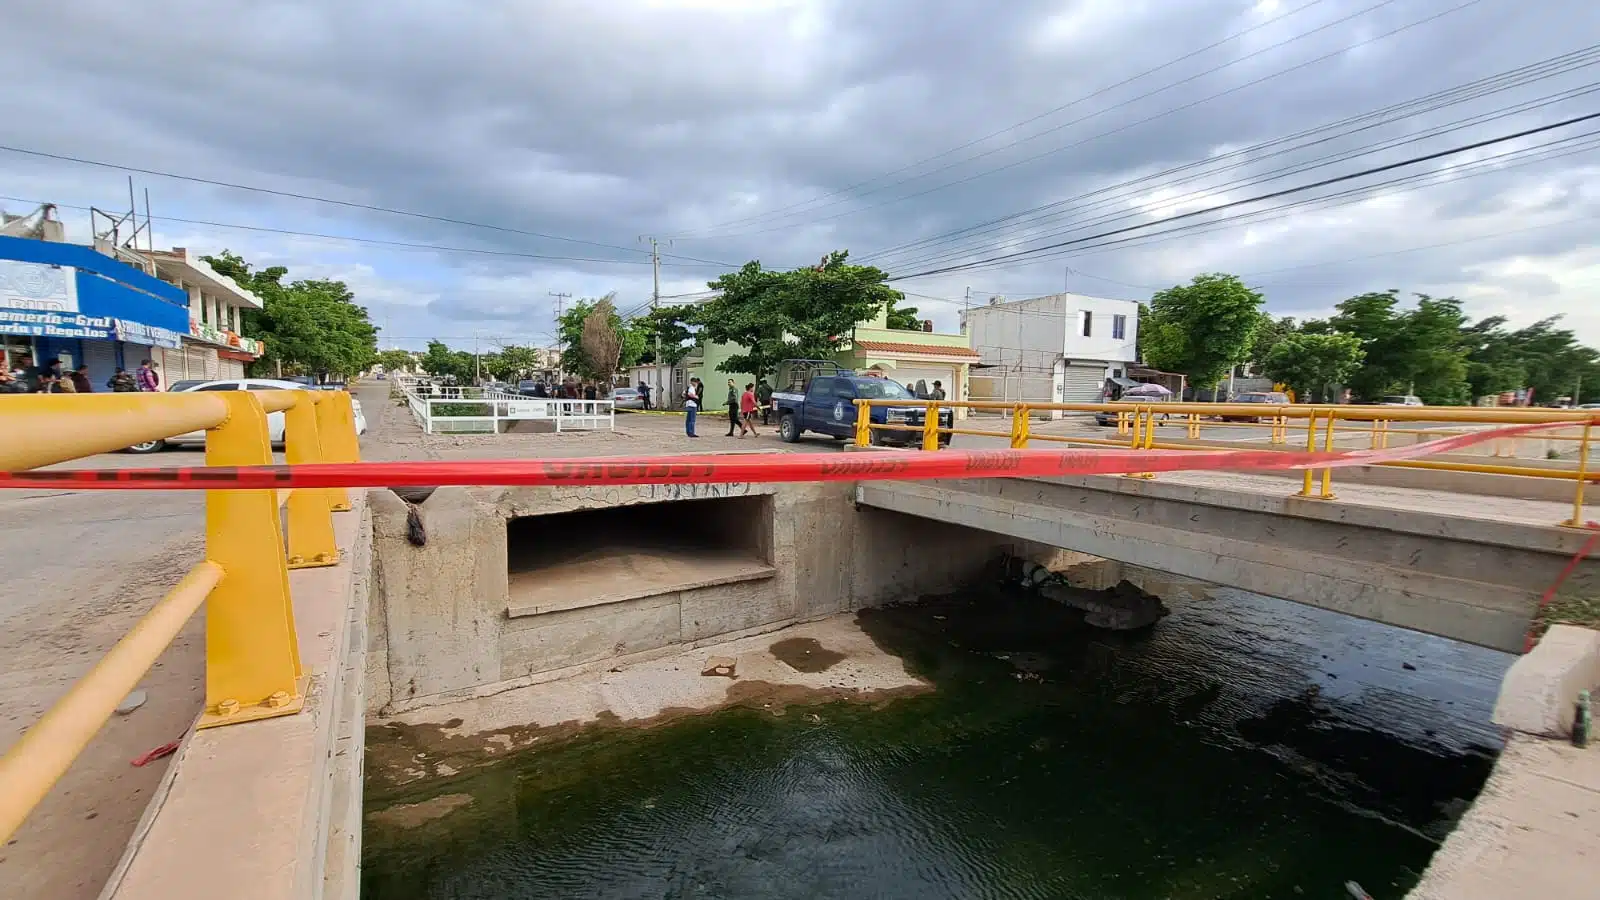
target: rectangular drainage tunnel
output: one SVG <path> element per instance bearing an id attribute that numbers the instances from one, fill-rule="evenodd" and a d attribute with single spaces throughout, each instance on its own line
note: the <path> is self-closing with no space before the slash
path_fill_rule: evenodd
<path id="1" fill-rule="evenodd" d="M 508 519 L 507 524 L 508 614 L 514 618 L 617 602 L 711 586 L 772 577 L 772 496 L 757 496 L 634 504 Z"/>

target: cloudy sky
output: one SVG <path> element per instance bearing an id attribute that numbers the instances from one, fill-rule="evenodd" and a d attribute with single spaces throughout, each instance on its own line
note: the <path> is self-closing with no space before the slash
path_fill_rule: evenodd
<path id="1" fill-rule="evenodd" d="M 645 307 L 652 288 L 646 234 L 663 241 L 662 293 L 690 296 L 726 266 L 750 259 L 792 268 L 838 247 L 887 269 L 940 330 L 954 330 L 965 296 L 1014 298 L 1060 291 L 1137 299 L 1203 271 L 1237 272 L 1264 291 L 1273 314 L 1317 316 L 1351 293 L 1389 288 L 1461 297 L 1474 315 L 1504 315 L 1519 325 L 1559 313 L 1587 341 L 1600 347 L 1600 118 L 1221 211 L 1203 210 L 1600 112 L 1600 5 L 1590 0 L 1094 0 L 546 0 L 269 2 L 75 0 L 7 5 L 0 49 L 13 74 L 0 99 L 0 208 L 26 213 L 29 200 L 60 203 L 73 240 L 87 240 L 90 207 L 126 209 L 128 166 L 151 196 L 157 245 L 234 250 L 258 265 L 286 264 L 294 277 L 341 277 L 355 289 L 392 345 L 418 347 L 428 338 L 549 343 L 556 291 L 583 297 L 616 291 L 624 311 Z"/>

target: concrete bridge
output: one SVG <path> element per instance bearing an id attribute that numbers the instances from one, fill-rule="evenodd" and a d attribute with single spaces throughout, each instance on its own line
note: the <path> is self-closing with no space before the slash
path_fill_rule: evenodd
<path id="1" fill-rule="evenodd" d="M 1297 498 L 1285 477 L 1228 473 L 1166 473 L 1155 479 L 1104 476 L 860 483 L 856 490 L 859 505 L 946 522 L 1302 603 L 1511 652 L 1520 652 L 1540 597 L 1589 539 L 1587 532 L 1555 524 L 1571 517 L 1572 504 L 1506 489 L 1529 479 L 1373 469 L 1342 474 L 1337 501 Z M 1563 585 L 1562 594 L 1600 595 L 1600 558 L 1582 561 Z M 1415 486 L 1395 486 L 1398 478 Z"/>

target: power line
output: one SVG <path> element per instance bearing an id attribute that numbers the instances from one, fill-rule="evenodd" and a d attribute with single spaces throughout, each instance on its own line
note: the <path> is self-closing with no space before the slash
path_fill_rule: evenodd
<path id="1" fill-rule="evenodd" d="M 1143 78 L 1232 42 L 1319 4 L 1323 0 L 1311 0 L 1300 6 L 1186 54 L 1023 120 L 957 146 L 890 171 L 812 198 L 775 209 L 685 232 L 682 236 L 702 231 L 714 231 L 728 226 L 754 222 L 795 208 L 853 191 L 870 183 L 902 173 L 977 145 L 1043 119 Z M 1013 146 L 1050 132 L 1039 133 L 1005 146 Z"/>
<path id="2" fill-rule="evenodd" d="M 0 145 L 0 151 L 70 163 L 166 178 L 211 186 L 334 205 L 348 208 L 476 228 L 617 250 L 629 253 L 644 253 L 639 248 L 629 247 L 432 214 L 341 200 L 287 191 L 199 177 L 12 146 Z M 733 264 L 674 254 L 676 258 L 728 268 L 738 268 Z"/>
<path id="3" fill-rule="evenodd" d="M 964 270 L 998 261 L 1032 256 L 1047 251 L 1169 223 L 1185 220 L 1249 204 L 1291 195 L 1474 150 L 1600 118 L 1598 112 L 1576 117 L 1403 160 L 1264 194 L 1147 222 L 1123 227 L 1034 249 L 1003 254 L 975 262 L 929 270 L 901 277 L 911 278 Z"/>
<path id="4" fill-rule="evenodd" d="M 626 265 L 651 265 L 651 260 L 628 260 L 605 258 L 539 254 L 516 251 L 461 247 L 322 233 L 166 216 L 152 216 L 153 220 L 166 222 L 345 242 L 367 244 L 405 249 L 485 255 L 557 261 L 589 262 Z M 719 268 L 726 268 L 718 263 L 674 263 L 663 264 L 681 267 L 709 266 Z M 39 204 L 45 202 L 1 195 L 0 199 L 29 204 Z M 86 211 L 91 207 L 69 204 L 53 204 L 61 208 Z"/>
<path id="5" fill-rule="evenodd" d="M 1016 213 L 863 255 L 861 259 L 880 265 L 888 264 L 891 257 L 906 257 L 909 251 L 922 248 L 915 260 L 898 259 L 892 265 L 915 265 L 932 258 L 925 251 L 937 245 L 965 242 L 1018 225 L 1030 217 L 1036 224 L 1076 209 L 1081 212 L 1112 204 L 1135 195 L 1136 191 L 1147 192 L 1244 167 L 1249 164 L 1304 149 L 1407 118 L 1563 74 L 1600 63 L 1600 44 L 1592 46 L 1383 108 L 1328 123 L 1216 156 L 1172 167 Z M 1157 180 L 1182 172 L 1210 168 L 1194 175 L 1161 183 Z M 1275 147 L 1283 147 L 1268 154 L 1259 152 Z M 1317 138 L 1296 146 L 1304 138 Z M 1333 159 L 1338 153 L 1320 158 Z M 1100 198 L 1086 205 L 1082 202 Z"/>
<path id="6" fill-rule="evenodd" d="M 817 224 L 900 203 L 952 187 L 967 183 L 1081 146 L 1094 140 L 1116 134 L 1237 92 L 1273 79 L 1343 55 L 1353 50 L 1438 19 L 1479 3 L 1484 0 L 1465 0 L 1456 6 L 1368 38 L 1326 54 L 1208 96 L 1057 148 L 1045 151 L 916 192 L 869 205 L 801 222 L 716 236 L 727 237 L 748 234 L 761 234 Z M 1100 114 L 1096 113 L 1051 129 L 1058 130 Z M 961 164 L 955 163 L 917 177 L 925 177 Z M 1354 15 L 1359 15 L 1377 7 L 1370 7 Z M 1102 112 L 1118 108 L 1125 103 L 1110 107 Z M 1126 102 L 1133 103 L 1148 94 Z"/>

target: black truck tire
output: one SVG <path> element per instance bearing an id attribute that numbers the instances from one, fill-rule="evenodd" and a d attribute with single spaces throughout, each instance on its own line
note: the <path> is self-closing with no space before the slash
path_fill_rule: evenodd
<path id="1" fill-rule="evenodd" d="M 800 435 L 800 431 L 796 417 L 793 413 L 785 412 L 780 415 L 778 430 L 780 438 L 785 442 L 792 443 L 798 442 Z"/>

